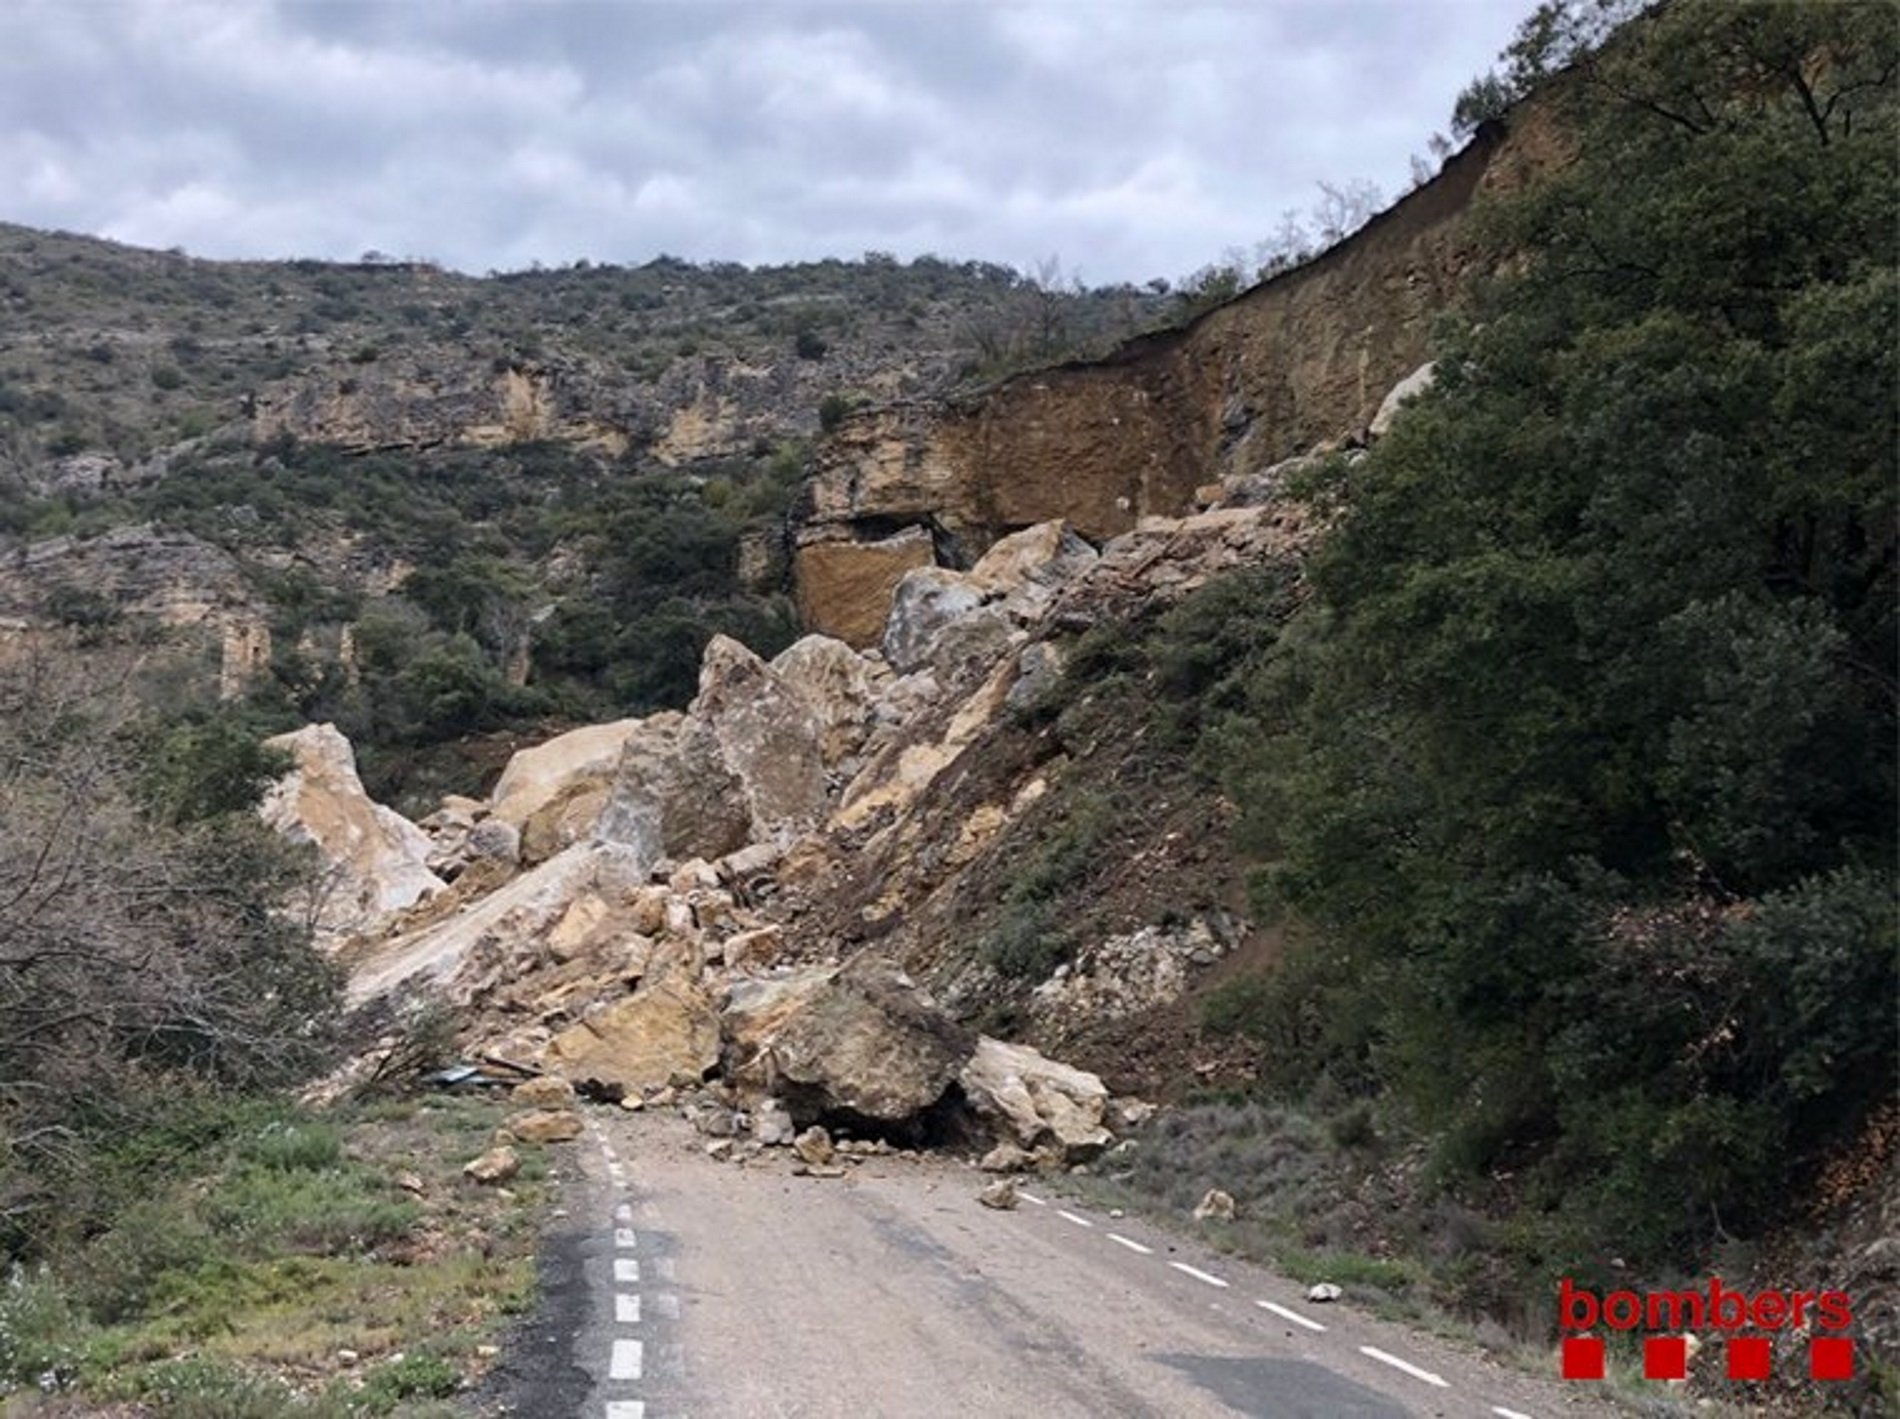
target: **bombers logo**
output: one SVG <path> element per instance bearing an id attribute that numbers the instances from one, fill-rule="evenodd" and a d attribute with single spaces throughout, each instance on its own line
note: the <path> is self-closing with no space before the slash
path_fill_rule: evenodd
<path id="1" fill-rule="evenodd" d="M 1847 1380 L 1853 1376 L 1853 1341 L 1843 1333 L 1853 1324 L 1850 1298 L 1842 1291 L 1766 1291 L 1750 1293 L 1732 1289 L 1713 1276 L 1704 1290 L 1638 1292 L 1624 1289 L 1599 1296 L 1563 1277 L 1559 1286 L 1559 1321 L 1563 1332 L 1561 1370 L 1564 1379 L 1599 1380 L 1604 1377 L 1604 1339 L 1591 1331 L 1661 1331 L 1677 1333 L 1645 1336 L 1644 1376 L 1653 1380 L 1686 1379 L 1690 1332 L 1718 1331 L 1724 1334 L 1727 1378 L 1741 1382 L 1769 1379 L 1773 1350 L 1772 1332 L 1784 1330 L 1808 1333 L 1808 1374 L 1814 1380 Z"/>

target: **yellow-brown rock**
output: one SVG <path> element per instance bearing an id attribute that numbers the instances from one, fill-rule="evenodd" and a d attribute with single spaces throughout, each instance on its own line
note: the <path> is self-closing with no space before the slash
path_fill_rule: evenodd
<path id="1" fill-rule="evenodd" d="M 720 1041 L 718 1016 L 709 995 L 690 974 L 676 970 L 642 985 L 638 992 L 604 1008 L 551 1040 L 546 1060 L 569 1077 L 593 1078 L 630 1089 L 664 1085 L 677 1074 L 700 1078 L 718 1062 Z"/>
<path id="2" fill-rule="evenodd" d="M 926 529 L 914 528 L 880 541 L 860 542 L 844 540 L 815 542 L 799 546 L 795 556 L 799 611 L 807 628 L 857 648 L 876 646 L 882 635 L 894 589 L 908 571 L 936 564 L 932 540 Z"/>
<path id="3" fill-rule="evenodd" d="M 564 1078 L 554 1075 L 544 1075 L 522 1081 L 511 1090 L 510 1097 L 513 1102 L 528 1108 L 559 1110 L 570 1109 L 576 1101 L 576 1094 L 571 1084 Z M 512 1123 L 509 1130 L 514 1131 Z"/>
<path id="4" fill-rule="evenodd" d="M 578 1114 L 570 1110 L 551 1110 L 542 1109 L 529 1111 L 511 1117 L 504 1126 L 517 1141 L 539 1145 L 574 1140 L 584 1131 L 584 1122 Z"/>

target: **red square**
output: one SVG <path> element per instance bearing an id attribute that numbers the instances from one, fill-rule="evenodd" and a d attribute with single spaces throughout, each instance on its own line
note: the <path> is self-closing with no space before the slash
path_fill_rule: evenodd
<path id="1" fill-rule="evenodd" d="M 1564 1337 L 1562 1348 L 1561 1373 L 1563 1378 L 1569 1380 L 1602 1380 L 1605 1372 L 1604 1341 L 1598 1337 Z"/>
<path id="2" fill-rule="evenodd" d="M 1811 1377 L 1816 1380 L 1847 1380 L 1853 1377 L 1853 1341 L 1845 1337 L 1820 1337 L 1811 1340 L 1809 1350 L 1809 1365 Z"/>
<path id="3" fill-rule="evenodd" d="M 1765 1381 L 1770 1377 L 1772 1358 L 1772 1343 L 1767 1337 L 1732 1337 L 1726 1341 L 1727 1377 L 1735 1381 Z"/>
<path id="4" fill-rule="evenodd" d="M 1647 1337 L 1644 1344 L 1644 1376 L 1651 1380 L 1680 1380 L 1686 1377 L 1687 1352 L 1685 1338 L 1678 1336 Z"/>

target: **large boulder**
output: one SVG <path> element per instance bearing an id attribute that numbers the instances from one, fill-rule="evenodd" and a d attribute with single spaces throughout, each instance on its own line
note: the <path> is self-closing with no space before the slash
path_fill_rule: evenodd
<path id="1" fill-rule="evenodd" d="M 663 857 L 719 859 L 752 843 L 787 843 L 819 822 L 828 803 L 821 722 L 805 696 L 751 651 L 726 636 L 715 636 L 705 651 L 698 694 L 685 717 L 662 733 L 649 721 L 625 743 L 611 794 L 596 831 L 601 840 L 625 845 L 650 863 Z"/>
<path id="2" fill-rule="evenodd" d="M 1026 1149 L 1051 1147 L 1066 1161 L 1079 1161 L 1096 1154 L 1113 1139 L 1103 1122 L 1110 1094 L 1097 1076 L 1047 1058 L 1029 1046 L 1012 1044 L 982 1036 L 957 1077 L 969 1106 L 1004 1138 Z"/>
<path id="3" fill-rule="evenodd" d="M 720 1023 L 711 998 L 690 973 L 676 969 L 643 984 L 636 993 L 611 1004 L 554 1037 L 546 1051 L 546 1064 L 569 1078 L 589 1078 L 630 1091 L 663 1086 L 683 1076 L 697 1081 L 719 1061 Z"/>
<path id="4" fill-rule="evenodd" d="M 634 860 L 649 866 L 665 858 L 717 858 L 744 847 L 749 840 L 750 814 L 737 777 L 685 715 L 669 714 L 651 717 L 625 743 L 611 790 L 594 831 L 598 840 L 626 848 Z"/>
<path id="5" fill-rule="evenodd" d="M 907 572 L 893 592 L 882 644 L 883 656 L 900 675 L 926 667 L 944 664 L 953 636 L 963 640 L 978 617 L 987 628 L 1008 629 L 998 612 L 984 609 L 985 593 L 962 572 L 933 566 Z"/>
<path id="6" fill-rule="evenodd" d="M 749 649 L 730 637 L 715 635 L 705 650 L 697 695 L 689 710 L 689 749 L 702 742 L 738 780 L 751 818 L 751 842 L 782 841 L 817 824 L 827 803 L 821 725 L 808 700 Z"/>
<path id="7" fill-rule="evenodd" d="M 362 786 L 348 740 L 331 724 L 311 725 L 266 741 L 266 747 L 289 753 L 293 768 L 268 791 L 259 810 L 265 822 L 292 841 L 313 845 L 323 866 L 314 901 L 318 940 L 329 943 L 380 928 L 395 915 L 445 887 L 445 883 L 426 866 L 433 846 L 428 835 L 407 819 L 370 799 Z"/>
<path id="8" fill-rule="evenodd" d="M 855 647 L 875 646 L 885 625 L 894 588 L 908 571 L 935 564 L 934 542 L 928 530 L 920 526 L 908 528 L 882 541 L 820 541 L 799 547 L 796 554 L 798 604 L 803 624 Z"/>
<path id="9" fill-rule="evenodd" d="M 911 1124 L 939 1103 L 971 1052 L 973 1039 L 902 972 L 874 958 L 861 957 L 840 969 L 816 968 L 777 977 L 733 983 L 722 1019 L 724 1072 L 730 1083 L 781 1099 L 800 1125 L 833 1117 L 891 1125 Z"/>
<path id="10" fill-rule="evenodd" d="M 1097 559 L 1097 552 L 1062 521 L 1048 521 L 1015 532 L 995 542 L 968 572 L 969 583 L 986 595 L 1007 597 L 1021 604 L 1021 611 L 1039 611 L 1051 589 L 1087 570 Z"/>
<path id="11" fill-rule="evenodd" d="M 642 723 L 635 718 L 579 728 L 513 755 L 491 794 L 490 819 L 518 829 L 527 861 L 538 862 L 589 836 L 605 802 L 625 745 Z"/>
<path id="12" fill-rule="evenodd" d="M 859 653 L 838 639 L 810 634 L 780 653 L 769 665 L 773 673 L 804 700 L 817 722 L 823 763 L 829 769 L 857 752 L 862 746 L 872 726 L 872 711 L 889 672 L 873 658 Z"/>
<path id="13" fill-rule="evenodd" d="M 1382 436 L 1389 430 L 1404 405 L 1430 389 L 1435 381 L 1436 362 L 1427 362 L 1411 372 L 1388 392 L 1370 422 L 1368 433 L 1375 438 Z"/>

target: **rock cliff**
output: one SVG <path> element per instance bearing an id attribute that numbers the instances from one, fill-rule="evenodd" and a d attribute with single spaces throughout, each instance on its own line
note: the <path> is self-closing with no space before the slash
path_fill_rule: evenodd
<path id="1" fill-rule="evenodd" d="M 1094 541 L 1129 531 L 1146 515 L 1178 516 L 1193 507 L 1196 490 L 1223 477 L 1249 476 L 1296 455 L 1361 439 L 1393 385 L 1427 360 L 1430 323 L 1497 263 L 1471 219 L 1486 194 L 1514 187 L 1564 154 L 1544 99 L 1522 103 L 1502 122 L 1489 125 L 1439 173 L 1347 239 L 1304 265 L 1264 282 L 1186 327 L 1137 338 L 1107 357 L 1023 374 L 961 399 L 896 403 L 856 415 L 821 446 L 797 533 L 796 573 L 807 628 L 867 645 L 900 578 L 920 555 L 919 529 L 934 538 L 935 560 L 966 567 L 998 537 L 1036 523 L 1062 519 Z"/>

